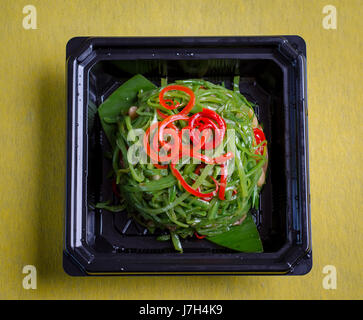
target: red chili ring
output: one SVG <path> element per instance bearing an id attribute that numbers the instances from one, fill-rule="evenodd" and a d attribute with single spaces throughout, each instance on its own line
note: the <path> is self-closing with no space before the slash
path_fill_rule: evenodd
<path id="1" fill-rule="evenodd" d="M 164 98 L 164 94 L 168 91 L 175 90 L 182 91 L 186 93 L 190 96 L 190 100 L 186 106 L 179 114 L 185 114 L 185 115 L 189 113 L 193 107 L 195 103 L 195 96 L 193 91 L 187 87 L 179 85 L 170 85 L 161 90 L 159 94 L 159 100 L 161 105 L 165 108 L 171 110 L 173 110 L 180 106 L 180 104 L 176 105 L 175 106 L 173 102 L 171 106 L 166 103 L 172 101 L 169 99 L 165 100 Z"/>
<path id="2" fill-rule="evenodd" d="M 209 143 L 207 146 L 205 143 L 202 143 L 201 149 L 205 149 L 209 150 L 215 148 L 221 144 L 224 138 L 225 133 L 226 129 L 226 124 L 223 118 L 214 111 L 209 109 L 203 109 L 202 112 L 195 113 L 189 120 L 187 125 L 191 128 L 196 128 L 199 126 L 201 126 L 199 133 L 204 129 L 201 128 L 207 128 L 212 127 L 214 130 L 214 139 L 213 143 Z M 194 142 L 199 142 L 202 138 L 197 136 L 195 131 L 191 136 L 191 140 Z"/>

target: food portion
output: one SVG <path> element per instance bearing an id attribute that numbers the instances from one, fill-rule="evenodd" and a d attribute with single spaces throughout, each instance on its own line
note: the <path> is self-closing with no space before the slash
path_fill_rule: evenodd
<path id="1" fill-rule="evenodd" d="M 235 77 L 232 90 L 227 89 L 223 84 L 215 84 L 201 79 L 179 80 L 169 84 L 162 78 L 161 87 L 157 87 L 141 75 L 137 75 L 118 88 L 98 109 L 103 128 L 112 148 L 112 183 L 117 202 L 112 204 L 102 203 L 95 206 L 117 212 L 126 209 L 128 214 L 152 233 L 159 231 L 158 241 L 171 241 L 177 251 L 183 252 L 181 239 L 191 238 L 206 239 L 217 244 L 237 251 L 248 252 L 262 252 L 262 246 L 257 229 L 251 216 L 250 209 L 258 206 L 260 190 L 265 182 L 267 166 L 267 142 L 262 127 L 258 123 L 253 106 L 239 91 L 239 77 Z"/>

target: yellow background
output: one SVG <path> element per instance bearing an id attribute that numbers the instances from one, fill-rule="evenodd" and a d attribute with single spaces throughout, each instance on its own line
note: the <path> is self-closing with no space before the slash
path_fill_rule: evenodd
<path id="1" fill-rule="evenodd" d="M 362 0 L 247 0 L 243 1 L 227 0 L 121 0 L 117 1 L 109 0 L 1 0 L 0 21 L 0 108 L 0 298 L 5 299 L 254 299 L 355 299 L 362 298 L 362 169 L 362 43 Z M 63 235 L 65 156 L 65 47 L 68 40 L 75 36 L 157 36 L 244 35 L 276 35 L 299 34 L 307 42 L 311 196 L 313 247 L 313 269 L 308 275 L 300 277 L 269 277 L 237 276 L 77 278 L 68 277 L 62 270 L 62 243 Z M 336 5 L 338 18 L 337 30 L 326 30 L 322 27 L 323 7 L 329 4 Z M 38 272 L 37 290 L 25 290 L 22 286 L 24 265 L 35 265 Z M 21 9 L 30 3 L 37 8 L 37 30 L 24 30 L 22 23 L 24 16 Z M 337 272 L 337 290 L 325 290 L 322 285 L 324 275 L 321 271 L 325 265 L 335 265 Z"/>

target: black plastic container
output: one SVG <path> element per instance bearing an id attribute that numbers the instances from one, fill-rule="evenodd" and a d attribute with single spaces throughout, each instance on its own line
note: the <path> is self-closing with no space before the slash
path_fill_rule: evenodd
<path id="1" fill-rule="evenodd" d="M 273 274 L 302 275 L 310 271 L 312 264 L 310 222 L 310 204 L 308 158 L 307 100 L 306 87 L 306 48 L 304 40 L 297 36 L 276 37 L 220 37 L 112 38 L 72 38 L 67 45 L 67 163 L 65 240 L 63 266 L 69 275 L 190 274 Z M 254 214 L 264 248 L 264 253 L 237 253 L 204 240 L 190 239 L 183 242 L 184 254 L 176 253 L 170 243 L 157 241 L 155 237 L 122 214 L 90 209 L 88 204 L 107 200 L 112 196 L 110 180 L 106 176 L 112 164 L 103 155 L 109 146 L 101 127 L 96 109 L 118 86 L 138 72 L 159 86 L 161 77 L 168 77 L 169 82 L 178 79 L 203 78 L 216 83 L 224 82 L 227 87 L 231 85 L 234 75 L 241 76 L 240 91 L 251 101 L 257 104 L 257 115 L 264 128 L 269 147 L 269 165 L 266 184 L 261 194 L 260 207 Z"/>

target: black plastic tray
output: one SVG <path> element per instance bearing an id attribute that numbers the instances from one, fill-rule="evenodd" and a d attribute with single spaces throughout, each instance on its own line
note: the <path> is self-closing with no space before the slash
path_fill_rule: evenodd
<path id="1" fill-rule="evenodd" d="M 65 240 L 63 266 L 69 275 L 191 274 L 277 274 L 300 275 L 308 273 L 312 266 L 310 220 L 310 200 L 309 187 L 306 70 L 306 48 L 304 40 L 297 36 L 268 37 L 189 37 L 139 38 L 72 38 L 67 45 L 67 162 Z M 190 239 L 183 242 L 184 254 L 176 253 L 170 243 L 156 241 L 156 236 L 152 235 L 121 213 L 116 214 L 103 210 L 91 210 L 87 204 L 108 200 L 112 195 L 110 181 L 107 177 L 111 164 L 102 154 L 110 148 L 101 127 L 98 116 L 88 111 L 97 108 L 120 84 L 139 72 L 159 86 L 161 77 L 168 77 L 169 82 L 180 79 L 201 77 L 216 83 L 224 82 L 227 87 L 231 85 L 234 75 L 241 75 L 240 91 L 251 101 L 257 104 L 257 115 L 264 128 L 269 147 L 269 165 L 266 184 L 262 191 L 259 209 L 253 212 L 264 247 L 264 253 L 237 253 L 204 240 Z"/>

